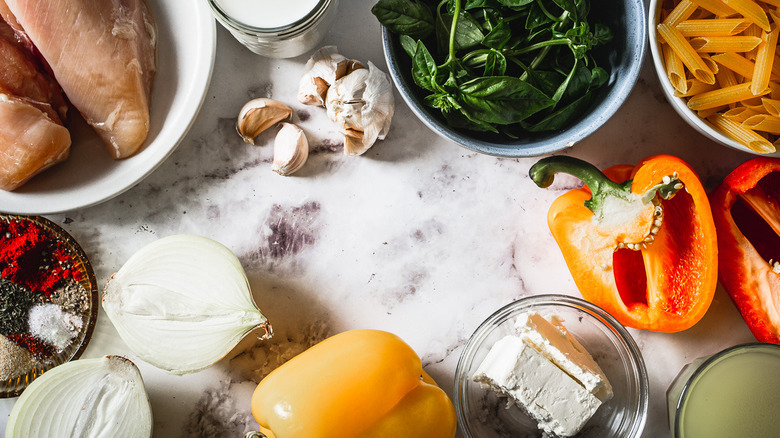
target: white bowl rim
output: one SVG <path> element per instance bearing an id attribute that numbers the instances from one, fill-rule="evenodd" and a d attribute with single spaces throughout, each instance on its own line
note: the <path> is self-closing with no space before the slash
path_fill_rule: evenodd
<path id="1" fill-rule="evenodd" d="M 0 211 L 13 214 L 31 214 L 38 215 L 59 213 L 92 206 L 104 202 L 117 196 L 132 188 L 159 167 L 176 149 L 192 126 L 205 100 L 212 76 L 216 54 L 216 22 L 205 2 L 198 1 L 192 4 L 178 0 L 158 1 L 158 7 L 163 7 L 170 15 L 180 8 L 186 8 L 194 17 L 192 41 L 194 58 L 192 69 L 192 76 L 183 92 L 187 93 L 185 97 L 187 110 L 172 117 L 166 116 L 160 134 L 165 133 L 165 143 L 154 149 L 148 148 L 152 143 L 145 145 L 143 150 L 136 155 L 120 161 L 135 160 L 132 166 L 119 166 L 114 174 L 102 177 L 92 183 L 80 184 L 59 190 L 50 190 L 39 192 L 25 190 L 25 186 L 10 192 L 0 190 Z M 46 176 L 47 171 L 33 179 Z M 169 29 L 172 34 L 178 29 Z M 151 9 L 155 8 L 155 4 L 150 4 Z"/>
<path id="2" fill-rule="evenodd" d="M 733 139 L 723 134 L 687 107 L 686 101 L 682 98 L 674 96 L 674 88 L 666 74 L 659 48 L 656 30 L 661 4 L 659 0 L 649 0 L 648 27 L 649 49 L 656 74 L 660 82 L 662 91 L 674 110 L 694 129 L 706 137 L 727 147 L 755 155 L 780 157 L 780 151 L 770 154 L 761 154 L 752 150 Z"/>

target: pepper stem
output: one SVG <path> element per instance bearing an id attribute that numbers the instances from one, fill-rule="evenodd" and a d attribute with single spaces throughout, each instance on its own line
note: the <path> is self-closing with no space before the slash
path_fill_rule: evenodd
<path id="1" fill-rule="evenodd" d="M 585 206 L 595 213 L 600 211 L 606 198 L 611 196 L 626 200 L 630 199 L 632 179 L 621 183 L 616 183 L 610 179 L 594 165 L 579 159 L 567 156 L 551 156 L 543 159 L 533 165 L 529 171 L 529 175 L 536 185 L 544 189 L 553 183 L 555 173 L 566 173 L 581 179 L 588 187 L 592 194 L 591 199 L 585 201 Z"/>

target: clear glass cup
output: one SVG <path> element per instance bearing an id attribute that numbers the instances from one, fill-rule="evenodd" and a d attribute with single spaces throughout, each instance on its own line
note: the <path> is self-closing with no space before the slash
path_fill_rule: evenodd
<path id="1" fill-rule="evenodd" d="M 644 429 L 649 404 L 649 384 L 646 368 L 639 349 L 630 334 L 617 320 L 602 309 L 582 299 L 563 295 L 537 295 L 520 299 L 501 308 L 483 322 L 472 335 L 463 350 L 457 366 L 455 376 L 454 401 L 460 430 L 465 438 L 525 437 L 538 438 L 545 436 L 537 427 L 536 422 L 515 405 L 507 407 L 507 401 L 473 381 L 472 377 L 494 343 L 506 335 L 515 333 L 514 323 L 518 315 L 530 311 L 537 312 L 544 317 L 559 316 L 568 331 L 585 347 L 605 373 L 613 388 L 614 397 L 602 405 L 576 437 L 581 438 L 638 438 Z"/>
<path id="2" fill-rule="evenodd" d="M 234 17 L 227 14 L 217 0 L 207 0 L 215 17 L 237 40 L 254 53 L 264 56 L 275 58 L 284 58 L 295 57 L 315 48 L 321 41 L 334 22 L 338 6 L 338 0 L 319 0 L 315 7 L 304 17 L 290 24 L 272 28 L 255 27 L 241 21 L 239 17 Z"/>
<path id="3" fill-rule="evenodd" d="M 673 438 L 694 438 L 705 436 L 709 438 L 738 436 L 751 437 L 777 436 L 780 425 L 776 420 L 777 410 L 780 405 L 780 394 L 778 388 L 780 377 L 775 370 L 780 369 L 780 345 L 764 343 L 749 343 L 731 347 L 712 355 L 698 358 L 682 368 L 667 390 L 667 403 L 669 424 Z M 738 428 L 737 434 L 729 428 Z"/>

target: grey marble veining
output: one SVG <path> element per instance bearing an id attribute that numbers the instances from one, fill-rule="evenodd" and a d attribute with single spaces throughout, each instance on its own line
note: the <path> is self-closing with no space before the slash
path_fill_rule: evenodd
<path id="1" fill-rule="evenodd" d="M 548 189 L 538 189 L 526 175 L 535 159 L 503 159 L 476 154 L 441 139 L 423 126 L 396 94 L 396 114 L 388 137 L 359 158 L 342 155 L 342 139 L 321 108 L 301 106 L 295 99 L 299 74 L 308 56 L 274 61 L 252 54 L 219 27 L 217 56 L 211 87 L 195 124 L 173 155 L 149 177 L 121 196 L 94 207 L 51 216 L 78 240 L 91 258 L 101 284 L 142 245 L 172 233 L 195 233 L 218 240 L 236 252 L 249 276 L 255 299 L 276 329 L 270 342 L 247 338 L 227 357 L 206 371 L 180 377 L 169 375 L 133 357 L 101 309 L 96 330 L 84 358 L 123 353 L 139 365 L 152 401 L 156 437 L 236 437 L 255 426 L 248 403 L 257 381 L 288 358 L 328 336 L 351 328 L 377 328 L 397 333 L 419 353 L 426 369 L 450 395 L 455 367 L 465 341 L 481 321 L 503 305 L 523 296 L 544 293 L 579 294 L 546 225 L 546 211 L 552 200 L 579 182 L 562 176 Z M 692 164 L 709 190 L 748 155 L 716 145 L 689 128 L 666 104 L 649 61 L 622 109 L 601 129 L 564 153 L 591 161 L 598 166 L 636 162 L 649 154 L 675 154 Z M 664 391 L 682 366 L 697 357 L 753 339 L 725 292 L 719 287 L 708 315 L 692 329 L 674 335 L 630 330 L 642 350 L 651 381 L 650 410 L 644 438 L 669 437 Z M 293 177 L 282 177 L 270 171 L 273 133 L 261 134 L 255 147 L 242 142 L 233 125 L 240 106 L 253 97 L 272 97 L 291 106 L 312 147 L 308 163 Z M 379 26 L 369 12 L 373 2 L 342 0 L 337 22 L 322 44 L 336 44 L 347 57 L 370 61 L 386 71 L 381 47 Z M 0 424 L 4 425 L 14 400 L 0 401 Z"/>

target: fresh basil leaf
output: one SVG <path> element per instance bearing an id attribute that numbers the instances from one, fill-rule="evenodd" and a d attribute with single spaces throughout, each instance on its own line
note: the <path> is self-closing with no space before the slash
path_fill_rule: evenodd
<path id="1" fill-rule="evenodd" d="M 484 72 L 483 76 L 501 76 L 505 75 L 507 66 L 507 61 L 505 56 L 499 51 L 492 49 L 488 53 L 486 59 L 484 68 Z"/>
<path id="2" fill-rule="evenodd" d="M 570 79 L 568 86 L 565 92 L 565 100 L 573 100 L 585 94 L 591 88 L 592 78 L 591 70 L 583 65 L 578 65 Z"/>
<path id="3" fill-rule="evenodd" d="M 394 33 L 399 34 L 404 34 L 416 39 L 425 39 L 433 33 L 434 29 L 434 17 L 430 7 L 415 0 L 380 0 L 372 7 L 371 12 L 376 16 L 380 23 Z"/>
<path id="4" fill-rule="evenodd" d="M 455 33 L 455 50 L 457 51 L 471 48 L 480 44 L 485 37 L 481 30 L 480 24 L 468 13 L 462 12 L 460 13 Z M 446 36 L 447 46 L 449 43 L 449 33 L 452 26 L 453 14 L 442 14 L 442 23 L 443 27 L 446 31 Z"/>
<path id="5" fill-rule="evenodd" d="M 492 49 L 502 49 L 510 39 L 512 35 L 510 26 L 508 22 L 501 20 L 483 39 L 481 44 Z"/>
<path id="6" fill-rule="evenodd" d="M 600 23 L 595 23 L 592 36 L 594 41 L 593 46 L 603 45 L 609 42 L 613 39 L 613 35 L 610 28 Z"/>
<path id="7" fill-rule="evenodd" d="M 552 100 L 542 92 L 530 84 L 515 77 L 505 76 L 494 76 L 477 78 L 462 84 L 460 88 L 460 101 L 470 119 L 499 124 L 516 123 L 553 104 Z"/>
<path id="8" fill-rule="evenodd" d="M 471 119 L 466 112 L 462 110 L 456 111 L 452 111 L 445 114 L 445 117 L 449 125 L 455 128 L 466 129 L 481 132 L 489 132 L 498 133 L 498 130 L 492 125 L 483 121 Z"/>
<path id="9" fill-rule="evenodd" d="M 572 21 L 576 22 L 580 22 L 580 10 L 577 4 L 572 0 L 552 0 L 556 5 L 565 11 L 569 12 Z"/>
<path id="10" fill-rule="evenodd" d="M 591 71 L 591 89 L 595 89 L 600 87 L 604 85 L 609 79 L 609 75 L 606 70 L 600 67 L 594 67 Z"/>
<path id="11" fill-rule="evenodd" d="M 569 125 L 572 121 L 581 115 L 587 109 L 592 93 L 590 91 L 573 102 L 548 115 L 539 122 L 532 124 L 523 123 L 523 127 L 527 130 L 531 132 L 553 131 L 562 129 Z"/>
<path id="12" fill-rule="evenodd" d="M 498 0 L 499 3 L 509 8 L 516 9 L 524 7 L 529 4 L 533 3 L 534 0 Z"/>
<path id="13" fill-rule="evenodd" d="M 529 30 L 533 30 L 539 27 L 553 22 L 552 18 L 548 16 L 539 4 L 541 2 L 537 1 L 530 7 L 529 13 L 526 19 L 525 24 L 525 29 Z"/>
<path id="14" fill-rule="evenodd" d="M 530 83 L 548 96 L 552 96 L 556 91 L 565 78 L 565 76 L 555 71 L 537 70 L 528 70 L 528 82 Z"/>
<path id="15" fill-rule="evenodd" d="M 412 77 L 415 83 L 422 88 L 432 92 L 438 91 L 437 82 L 437 67 L 435 61 L 426 47 L 419 39 L 417 43 L 414 56 L 412 60 Z"/>
<path id="16" fill-rule="evenodd" d="M 417 46 L 417 42 L 413 38 L 405 34 L 399 35 L 399 42 L 401 46 L 408 55 L 412 58 L 414 58 Z"/>

